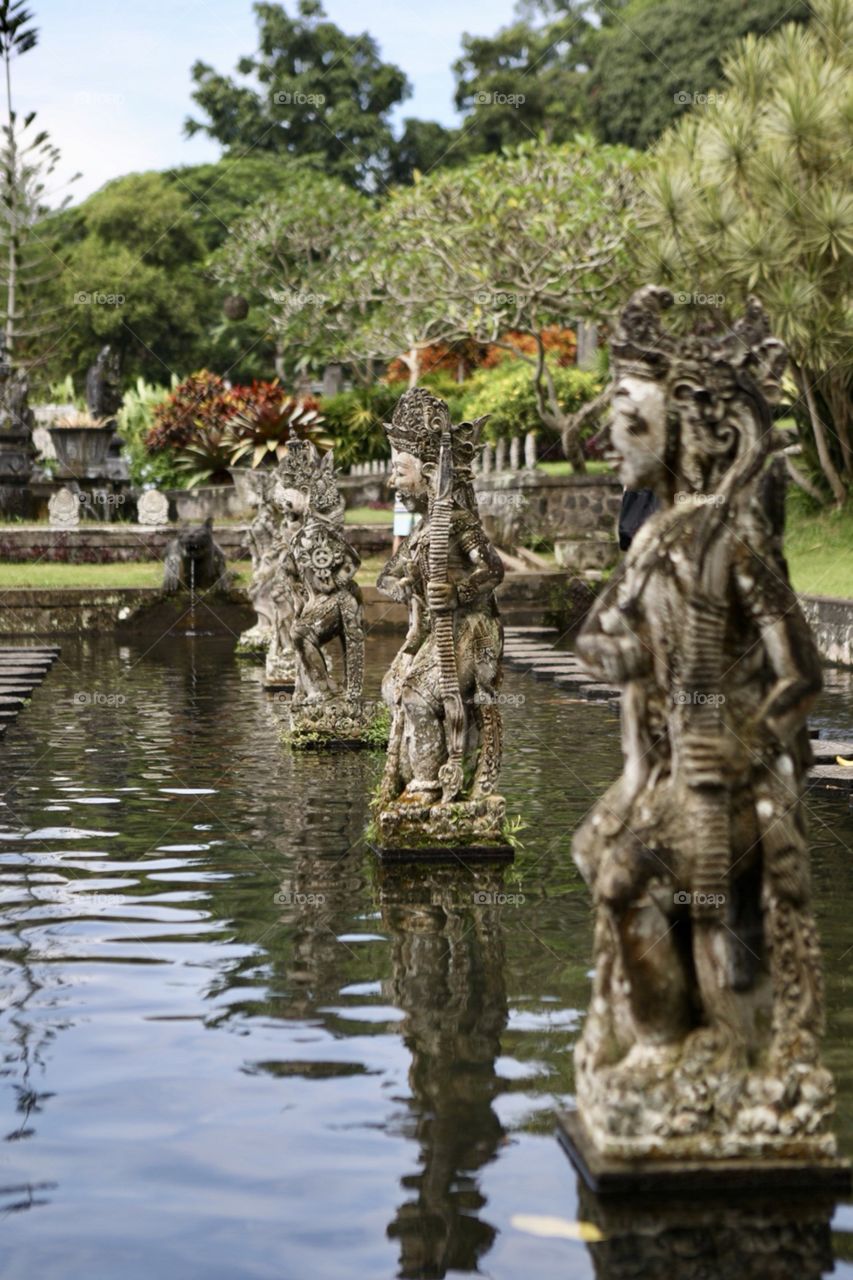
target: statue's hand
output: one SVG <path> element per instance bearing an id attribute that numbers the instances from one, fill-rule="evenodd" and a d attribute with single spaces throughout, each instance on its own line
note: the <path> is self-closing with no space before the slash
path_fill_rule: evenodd
<path id="1" fill-rule="evenodd" d="M 452 583 L 446 583 L 430 582 L 427 587 L 427 604 L 432 613 L 446 613 L 455 609 L 458 602 L 456 588 Z"/>

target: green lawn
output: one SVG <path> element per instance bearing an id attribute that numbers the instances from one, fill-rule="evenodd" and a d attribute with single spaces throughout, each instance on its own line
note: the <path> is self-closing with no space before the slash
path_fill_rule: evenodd
<path id="1" fill-rule="evenodd" d="M 787 524 L 785 546 L 792 581 L 796 590 L 807 593 L 853 598 L 853 501 L 840 510 L 828 507 L 818 510 L 801 491 L 789 491 L 787 509 Z"/>
<path id="2" fill-rule="evenodd" d="M 785 547 L 794 587 L 801 592 L 853 598 L 853 501 L 841 510 L 828 507 L 819 510 L 797 489 L 789 492 Z M 158 587 L 162 581 L 162 563 L 153 561 L 122 564 L 0 563 L 0 590 L 12 588 L 126 588 Z M 358 579 L 363 584 L 374 582 L 384 557 L 372 557 L 363 563 Z M 362 516 L 380 517 L 377 523 L 388 524 L 392 513 L 365 508 L 348 513 L 352 523 L 366 523 Z M 236 573 L 238 584 L 245 585 L 249 575 L 249 563 L 241 561 L 228 566 Z"/>
<path id="3" fill-rule="evenodd" d="M 345 524 L 390 525 L 393 520 L 393 511 L 390 506 L 386 509 L 375 509 L 371 507 L 357 507 L 346 510 L 345 515 Z"/>

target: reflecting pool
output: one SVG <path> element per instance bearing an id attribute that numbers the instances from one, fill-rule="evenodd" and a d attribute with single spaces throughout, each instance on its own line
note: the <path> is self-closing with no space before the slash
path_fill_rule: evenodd
<path id="1" fill-rule="evenodd" d="M 0 979 L 3 995 L 0 1107 L 0 1274 L 7 1280 L 181 1280 L 430 1278 L 469 1273 L 548 1280 L 659 1274 L 615 1242 L 625 1230 L 578 1194 L 577 1180 L 553 1133 L 554 1108 L 572 1094 L 572 1049 L 588 999 L 591 936 L 588 896 L 569 856 L 570 833 L 619 768 L 618 719 L 611 706 L 574 701 L 556 687 L 510 671 L 504 684 L 507 749 L 502 790 L 525 824 L 522 850 L 511 870 L 383 871 L 362 842 L 369 797 L 382 769 L 382 753 L 293 754 L 279 744 L 285 706 L 262 689 L 261 671 L 232 659 L 233 642 L 202 635 L 120 645 L 110 637 L 64 641 L 62 656 L 2 745 L 4 787 L 0 823 Z M 836 799 L 810 798 L 816 896 L 827 970 L 829 1026 L 825 1057 L 839 1084 L 838 1132 L 846 1155 L 853 1154 L 853 819 Z M 740 1222 L 734 1203 L 718 1232 L 749 1232 L 769 1254 L 790 1248 L 792 1218 Z M 853 695 L 847 676 L 835 675 L 816 722 L 847 737 L 853 726 Z M 832 1220 L 836 1275 L 853 1278 L 853 1211 L 841 1205 Z M 372 691 L 396 647 L 393 639 L 370 647 Z M 679 1207 L 671 1229 L 689 1229 L 691 1208 Z"/>

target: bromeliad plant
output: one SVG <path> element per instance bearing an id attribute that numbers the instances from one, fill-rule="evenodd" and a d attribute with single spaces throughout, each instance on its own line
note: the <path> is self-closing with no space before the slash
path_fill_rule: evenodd
<path id="1" fill-rule="evenodd" d="M 232 465 L 248 463 L 253 468 L 273 464 L 284 456 L 288 438 L 311 439 L 320 451 L 325 451 L 332 447 L 332 441 L 322 430 L 323 419 L 316 401 L 311 397 L 298 399 L 288 394 L 277 380 L 270 382 L 254 381 L 248 391 L 244 407 L 239 410 L 229 422 L 228 435 L 233 443 Z"/>
<path id="2" fill-rule="evenodd" d="M 311 438 L 321 451 L 330 448 L 332 442 L 322 431 L 322 418 L 316 401 L 312 397 L 295 398 L 277 382 L 254 381 L 250 386 L 229 386 L 218 376 L 203 369 L 176 386 L 154 412 L 154 423 L 146 439 L 146 447 L 152 455 L 173 453 L 175 468 L 190 488 L 202 483 L 228 482 L 229 468 L 235 465 L 261 466 L 274 464 L 282 456 L 287 438 Z"/>

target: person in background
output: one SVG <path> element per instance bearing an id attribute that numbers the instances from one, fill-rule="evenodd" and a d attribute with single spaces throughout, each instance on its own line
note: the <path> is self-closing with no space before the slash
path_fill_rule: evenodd
<path id="1" fill-rule="evenodd" d="M 624 489 L 618 523 L 618 538 L 620 550 L 626 552 L 643 523 L 659 508 L 659 502 L 653 490 L 649 489 L 636 490 Z"/>
<path id="2" fill-rule="evenodd" d="M 403 540 L 411 534 L 414 523 L 414 515 L 404 504 L 398 491 L 395 495 L 393 522 L 393 542 L 392 555 L 396 555 Z"/>

